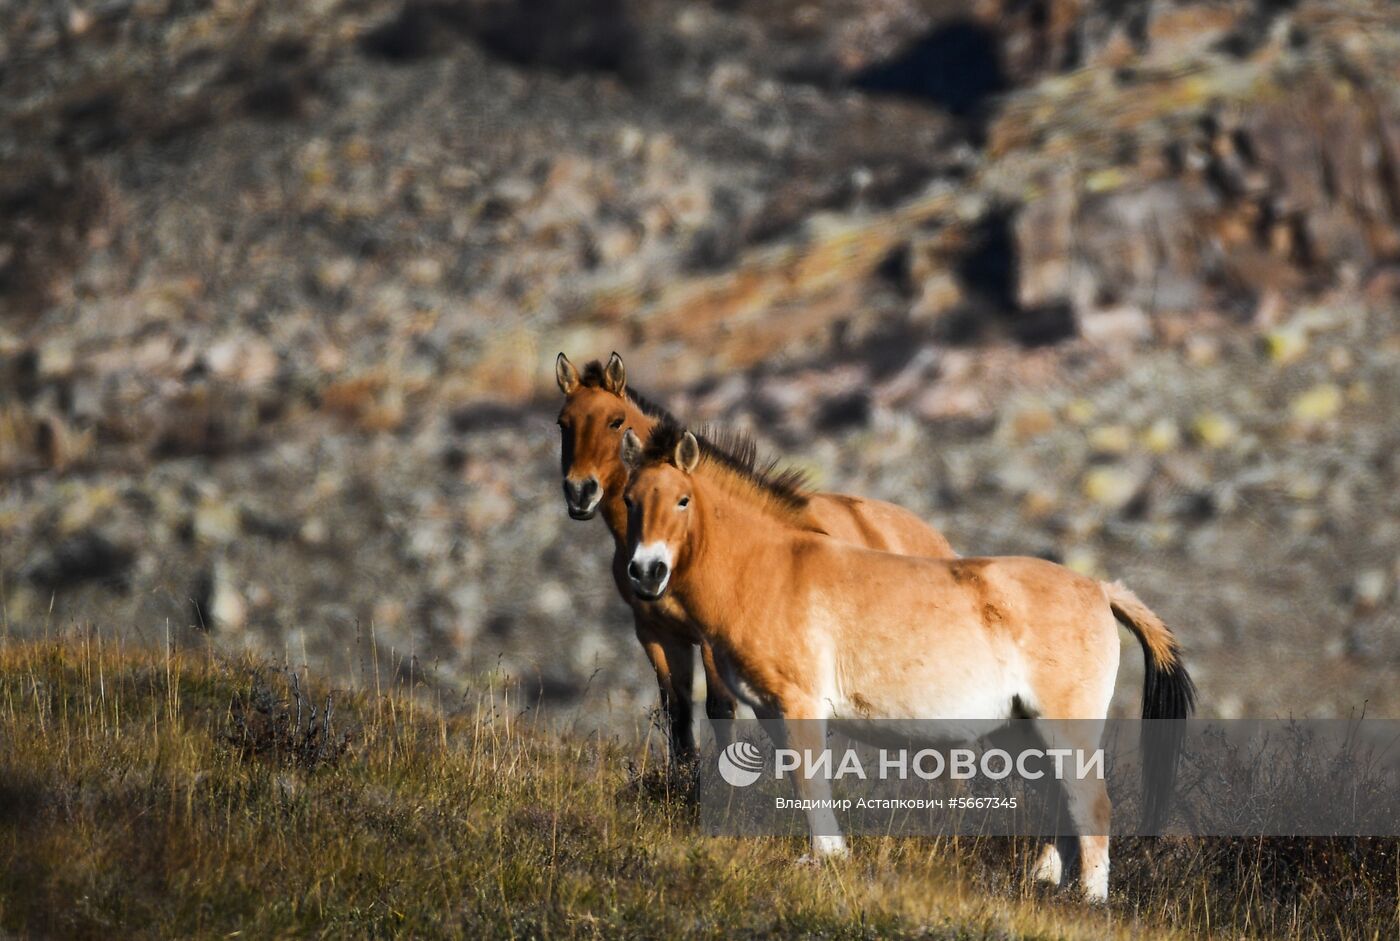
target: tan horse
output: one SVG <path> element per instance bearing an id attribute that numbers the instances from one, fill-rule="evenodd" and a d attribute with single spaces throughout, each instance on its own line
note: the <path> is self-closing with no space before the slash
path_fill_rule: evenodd
<path id="1" fill-rule="evenodd" d="M 624 436 L 622 458 L 632 471 L 624 502 L 628 506 L 633 594 L 646 598 L 674 600 L 712 648 L 717 665 L 732 689 L 762 717 L 779 720 L 789 748 L 816 754 L 825 746 L 825 722 L 838 719 L 858 736 L 862 721 L 935 719 L 968 722 L 1075 719 L 1096 721 L 1071 724 L 1069 746 L 1097 749 L 1119 664 L 1118 620 L 1138 637 L 1148 662 L 1143 718 L 1185 718 L 1195 695 L 1171 631 L 1122 585 L 1102 583 L 1038 558 L 1007 557 L 930 560 L 871 551 L 814 533 L 800 525 L 810 500 L 787 479 L 739 471 L 714 458 L 693 434 L 669 423 L 653 429 L 647 445 L 630 433 Z M 1107 898 L 1109 800 L 1103 780 L 1064 781 L 1069 810 L 1079 839 L 1083 891 L 1093 901 Z M 1149 817 L 1157 818 L 1170 791 L 1180 738 L 1146 753 Z M 808 815 L 814 854 L 845 854 L 845 845 L 831 810 L 814 809 Z M 1036 876 L 1058 883 L 1062 861 L 1053 841 L 1042 850 Z M 800 797 L 819 803 L 830 796 L 827 781 L 796 775 Z"/>
<path id="2" fill-rule="evenodd" d="M 613 576 L 618 590 L 633 610 L 636 633 L 657 676 L 662 706 L 669 719 L 672 754 L 683 761 L 694 757 L 695 747 L 691 725 L 694 646 L 700 643 L 707 690 L 706 711 L 711 720 L 733 719 L 736 701 L 715 668 L 712 653 L 674 600 L 638 598 L 628 577 L 627 516 L 622 500 L 627 474 L 619 453 L 624 430 L 630 428 L 644 440 L 659 421 L 675 422 L 663 409 L 628 388 L 623 360 L 614 352 L 605 366 L 592 361 L 580 373 L 562 352 L 556 360 L 556 379 L 565 399 L 558 421 L 561 432 L 563 491 L 568 512 L 573 519 L 590 519 L 600 512 L 614 540 Z M 913 514 L 889 503 L 833 494 L 814 494 L 805 502 L 799 525 L 826 533 L 840 540 L 889 551 L 934 557 L 953 557 L 948 540 Z M 755 450 L 749 442 L 737 438 L 735 446 L 713 445 L 711 452 L 739 473 L 758 473 Z"/>

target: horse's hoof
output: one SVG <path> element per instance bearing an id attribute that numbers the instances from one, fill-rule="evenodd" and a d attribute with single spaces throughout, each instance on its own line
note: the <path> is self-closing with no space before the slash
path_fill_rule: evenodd
<path id="1" fill-rule="evenodd" d="M 847 859 L 850 855 L 850 850 L 844 845 L 825 848 L 804 854 L 796 860 L 796 865 L 804 867 L 817 867 L 826 862 Z"/>
<path id="2" fill-rule="evenodd" d="M 811 850 L 814 855 L 825 858 L 843 858 L 849 855 L 849 849 L 843 837 L 839 835 L 824 835 L 813 837 Z"/>
<path id="3" fill-rule="evenodd" d="M 1102 879 L 1091 877 L 1084 882 L 1082 890 L 1084 900 L 1090 904 L 1097 905 L 1107 904 L 1108 898 L 1108 889 L 1106 873 Z"/>
<path id="4" fill-rule="evenodd" d="M 1053 846 L 1049 846 L 1042 853 L 1034 868 L 1032 875 L 1035 881 L 1053 886 L 1060 886 L 1063 875 L 1063 866 L 1062 859 L 1058 851 Z"/>

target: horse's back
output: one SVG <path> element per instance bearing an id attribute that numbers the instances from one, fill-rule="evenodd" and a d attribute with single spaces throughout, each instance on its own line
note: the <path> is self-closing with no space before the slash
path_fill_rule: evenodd
<path id="1" fill-rule="evenodd" d="M 951 558 L 957 556 L 947 539 L 912 512 L 891 503 L 841 494 L 822 493 L 812 496 L 808 508 L 808 514 L 813 526 L 841 542 L 886 552 L 932 558 Z"/>
<path id="2" fill-rule="evenodd" d="M 974 627 L 992 639 L 1000 638 L 1017 645 L 1041 642 L 1099 647 L 1111 637 L 1116 641 L 1116 625 L 1099 581 L 1042 558 L 1017 556 L 930 558 L 907 556 L 812 536 L 800 538 L 794 558 L 806 584 L 819 593 L 866 637 L 881 633 L 874 625 L 883 623 L 891 628 L 886 639 L 908 632 L 917 622 L 936 635 Z"/>
<path id="3" fill-rule="evenodd" d="M 953 590 L 975 599 L 977 605 L 989 615 L 992 622 L 1023 625 L 1066 624 L 1083 623 L 1087 617 L 1111 624 L 1111 616 L 1101 584 L 1094 579 L 1046 559 L 1029 556 L 988 556 L 919 561 L 918 566 L 929 585 L 926 593 L 936 596 Z"/>

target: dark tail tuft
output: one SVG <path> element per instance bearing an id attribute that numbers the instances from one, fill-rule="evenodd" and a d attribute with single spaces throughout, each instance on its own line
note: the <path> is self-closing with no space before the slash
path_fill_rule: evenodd
<path id="1" fill-rule="evenodd" d="M 1103 583 L 1113 615 L 1137 636 L 1143 649 L 1146 664 L 1142 717 L 1144 721 L 1142 739 L 1143 760 L 1142 771 L 1144 798 L 1143 833 L 1161 830 L 1175 786 L 1178 764 L 1186 730 L 1185 721 L 1193 712 L 1196 704 L 1196 689 L 1182 661 L 1180 647 L 1175 637 L 1157 615 L 1129 590 L 1119 583 Z"/>
<path id="2" fill-rule="evenodd" d="M 1179 658 L 1166 665 L 1157 662 L 1148 654 L 1145 643 L 1146 671 L 1142 717 L 1145 721 L 1142 736 L 1144 805 L 1142 827 L 1144 833 L 1157 832 L 1164 823 L 1176 782 L 1179 759 L 1186 731 L 1185 720 L 1194 712 L 1197 689 Z"/>

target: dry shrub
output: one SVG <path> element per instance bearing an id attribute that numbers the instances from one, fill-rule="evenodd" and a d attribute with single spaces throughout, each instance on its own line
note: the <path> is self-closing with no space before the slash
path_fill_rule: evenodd
<path id="1" fill-rule="evenodd" d="M 268 679 L 271 671 L 254 671 L 248 689 L 237 694 L 230 706 L 228 727 L 223 731 L 223 739 L 245 758 L 257 758 L 310 771 L 323 767 L 334 767 L 347 752 L 350 741 L 350 732 L 336 733 L 333 726 L 334 710 L 334 695 L 328 692 L 321 708 L 302 690 L 298 674 L 287 672 L 281 697 Z"/>

